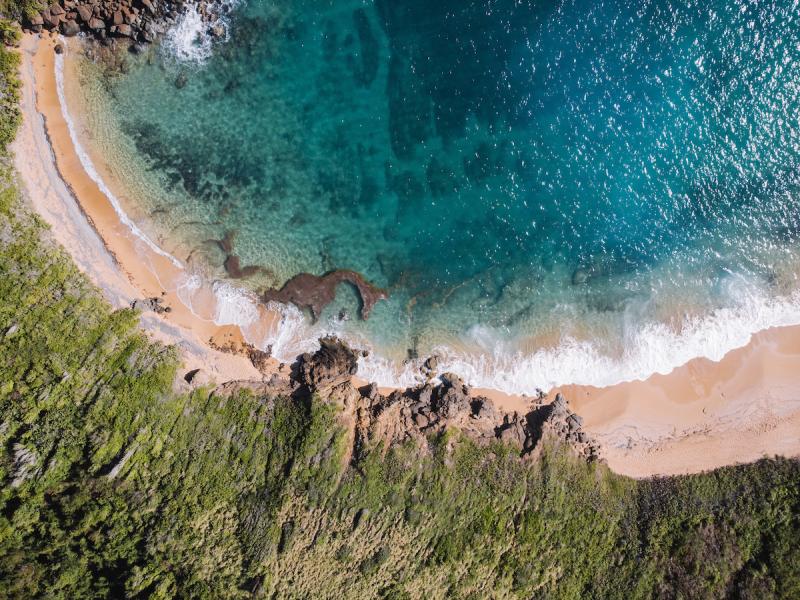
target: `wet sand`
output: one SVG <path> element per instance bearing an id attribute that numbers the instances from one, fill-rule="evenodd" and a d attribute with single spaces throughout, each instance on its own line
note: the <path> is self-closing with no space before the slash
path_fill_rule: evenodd
<path id="1" fill-rule="evenodd" d="M 719 362 L 696 358 L 668 375 L 653 375 L 645 381 L 625 383 L 605 388 L 570 386 L 549 393 L 563 392 L 573 410 L 585 417 L 584 428 L 600 440 L 605 458 L 613 471 L 637 477 L 696 472 L 773 455 L 800 456 L 800 327 L 785 327 L 760 332 L 747 346 L 730 352 Z M 35 209 L 52 227 L 53 234 L 115 306 L 127 306 L 135 298 L 161 295 L 173 311 L 165 315 L 143 314 L 143 326 L 156 340 L 178 344 L 184 352 L 186 369 L 200 368 L 218 383 L 232 379 L 258 379 L 263 378 L 246 357 L 216 351 L 207 343 L 242 345 L 242 332 L 235 326 L 220 327 L 213 323 L 211 299 L 188 310 L 176 295 L 176 284 L 181 272 L 169 259 L 153 251 L 124 225 L 106 197 L 86 173 L 76 153 L 59 104 L 55 82 L 53 39 L 27 35 L 23 41 L 23 127 L 14 146 L 17 168 Z M 489 390 L 475 390 L 491 397 L 504 411 L 528 411 L 533 399 Z M 265 312 L 265 321 L 275 317 Z"/>

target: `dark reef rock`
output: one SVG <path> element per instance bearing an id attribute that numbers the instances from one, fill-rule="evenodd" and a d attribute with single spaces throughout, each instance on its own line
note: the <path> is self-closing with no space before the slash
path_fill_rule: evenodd
<path id="1" fill-rule="evenodd" d="M 361 274 L 350 270 L 335 270 L 320 276 L 307 273 L 302 273 L 293 277 L 280 289 L 274 289 L 268 290 L 262 294 L 262 301 L 267 302 L 274 301 L 286 304 L 291 303 L 302 309 L 309 309 L 315 320 L 319 318 L 324 308 L 334 300 L 338 285 L 344 282 L 353 285 L 359 293 L 361 301 L 360 315 L 362 319 L 366 320 L 375 304 L 380 300 L 387 298 L 387 293 L 368 282 Z"/>

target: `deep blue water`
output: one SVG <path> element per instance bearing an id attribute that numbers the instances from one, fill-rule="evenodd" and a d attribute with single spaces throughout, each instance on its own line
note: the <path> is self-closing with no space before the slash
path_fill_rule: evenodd
<path id="1" fill-rule="evenodd" d="M 236 230 L 235 251 L 243 263 L 269 267 L 249 285 L 278 285 L 300 270 L 320 274 L 335 268 L 355 269 L 391 293 L 367 323 L 335 323 L 341 309 L 356 313 L 354 292 L 344 289 L 322 322 L 366 336 L 388 355 L 423 354 L 440 344 L 487 352 L 519 349 L 529 354 L 561 337 L 593 341 L 600 351 L 618 359 L 641 341 L 640 332 L 665 324 L 680 333 L 682 319 L 753 309 L 752 299 L 784 298 L 795 290 L 800 170 L 800 8 L 795 1 L 466 1 L 462 0 L 292 1 L 247 0 L 232 12 L 229 41 L 217 44 L 202 65 L 178 60 L 166 50 L 134 63 L 128 73 L 105 81 L 119 126 L 164 186 L 162 196 L 138 199 L 154 209 L 152 226 L 197 240 L 198 253 L 222 275 L 221 257 L 204 241 Z"/>

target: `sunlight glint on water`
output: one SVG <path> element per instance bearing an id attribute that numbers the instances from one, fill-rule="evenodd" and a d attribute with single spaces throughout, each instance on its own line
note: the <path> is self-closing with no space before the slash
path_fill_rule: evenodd
<path id="1" fill-rule="evenodd" d="M 251 2 L 232 9 L 227 42 L 215 43 L 201 61 L 187 60 L 168 43 L 148 57 L 132 60 L 127 74 L 110 77 L 87 64 L 83 112 L 96 150 L 120 166 L 143 228 L 192 251 L 188 264 L 210 281 L 224 277 L 223 256 L 214 242 L 235 231 L 234 251 L 244 265 L 264 265 L 269 271 L 234 286 L 280 285 L 296 272 L 352 268 L 391 292 L 366 323 L 357 321 L 357 296 L 346 288 L 315 325 L 290 308 L 285 311 L 286 330 L 256 344 L 274 343 L 283 360 L 308 347 L 318 334 L 331 330 L 373 350 L 361 366 L 363 376 L 385 383 L 409 383 L 419 375 L 405 357 L 440 353 L 443 369 L 457 370 L 473 383 L 522 393 L 565 383 L 607 384 L 668 371 L 696 355 L 717 359 L 764 327 L 800 322 L 796 292 L 800 139 L 800 22 L 791 2 L 714 2 L 698 5 L 673 1 L 579 3 L 455 2 Z M 246 309 L 229 305 L 221 318 L 235 321 Z M 216 284 L 238 302 L 229 285 Z"/>

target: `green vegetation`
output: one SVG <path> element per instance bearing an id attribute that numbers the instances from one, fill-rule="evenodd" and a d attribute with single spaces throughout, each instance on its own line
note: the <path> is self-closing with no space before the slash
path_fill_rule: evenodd
<path id="1" fill-rule="evenodd" d="M 430 439 L 425 453 L 414 445 L 368 448 L 356 464 L 348 465 L 349 440 L 334 408 L 313 398 L 256 394 L 248 390 L 180 392 L 173 387 L 179 361 L 174 350 L 148 342 L 137 329 L 137 315 L 131 310 L 112 311 L 49 238 L 45 227 L 22 206 L 6 156 L 0 170 L 0 598 L 236 597 L 425 598 L 461 597 L 632 598 L 800 598 L 800 463 L 776 459 L 695 476 L 638 482 L 611 474 L 603 465 L 587 465 L 559 445 L 546 445 L 537 461 L 523 463 L 507 446 L 482 448 L 453 432 Z M 16 90 L 11 53 L 0 52 L 0 72 L 5 90 Z M 19 113 L 5 109 L 0 116 L 4 144 L 13 134 Z"/>
<path id="2" fill-rule="evenodd" d="M 19 21 L 23 21 L 32 17 L 48 4 L 37 0 L 0 0 L 0 15 Z"/>

